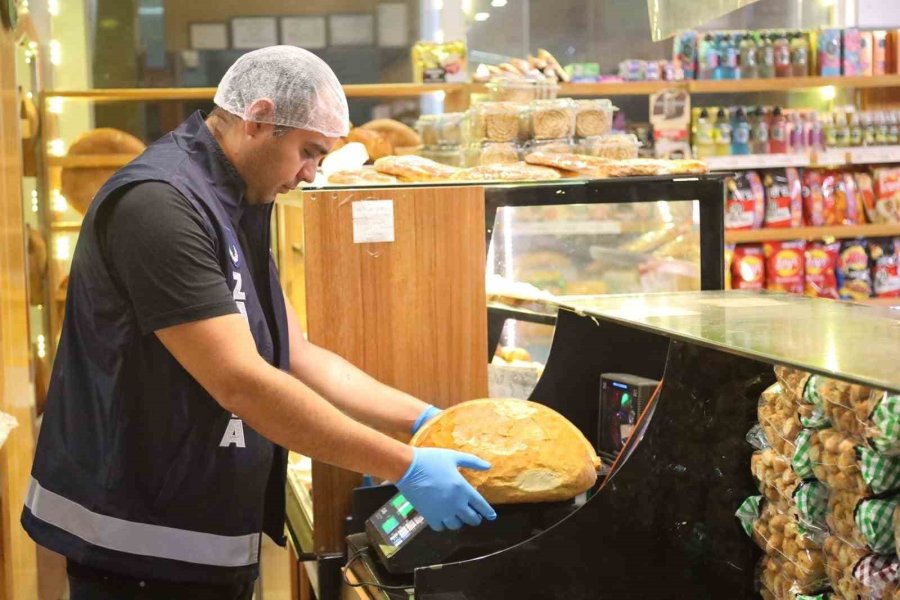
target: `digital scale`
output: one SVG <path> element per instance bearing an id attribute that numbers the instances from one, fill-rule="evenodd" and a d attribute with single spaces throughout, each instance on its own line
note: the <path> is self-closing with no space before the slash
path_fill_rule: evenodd
<path id="1" fill-rule="evenodd" d="M 613 373 L 601 374 L 598 437 L 598 451 L 615 455 L 619 453 L 631 435 L 641 413 L 660 382 L 631 374 Z"/>
<path id="2" fill-rule="evenodd" d="M 366 520 L 365 529 L 368 540 L 383 567 L 391 574 L 413 573 L 415 568 L 478 557 L 512 546 L 533 536 L 556 523 L 578 507 L 576 500 L 556 503 L 494 505 L 498 517 L 493 521 L 484 520 L 478 527 L 466 526 L 458 530 L 433 531 L 422 517 L 402 494 L 396 494 Z"/>

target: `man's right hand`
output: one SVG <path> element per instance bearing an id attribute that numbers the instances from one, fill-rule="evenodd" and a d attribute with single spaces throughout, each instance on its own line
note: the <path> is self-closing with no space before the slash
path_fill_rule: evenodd
<path id="1" fill-rule="evenodd" d="M 473 455 L 446 449 L 430 448 L 415 448 L 412 462 L 404 475 L 396 484 L 399 490 L 421 515 L 432 529 L 439 531 L 445 529 L 460 529 L 464 524 L 478 526 L 484 517 L 493 521 L 497 514 L 486 501 L 459 473 L 459 467 L 483 471 L 491 468 L 489 463 Z"/>

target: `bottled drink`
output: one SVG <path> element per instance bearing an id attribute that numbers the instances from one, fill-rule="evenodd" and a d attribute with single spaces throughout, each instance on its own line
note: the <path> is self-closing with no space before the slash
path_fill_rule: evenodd
<path id="1" fill-rule="evenodd" d="M 849 139 L 850 135 L 849 128 L 847 121 L 846 114 L 842 112 L 838 112 L 835 116 L 835 142 L 837 147 L 845 147 L 849 145 Z"/>
<path id="2" fill-rule="evenodd" d="M 734 79 L 739 76 L 738 67 L 738 47 L 731 35 L 726 33 L 719 41 L 720 71 L 720 75 L 719 79 Z"/>
<path id="3" fill-rule="evenodd" d="M 806 34 L 802 32 L 795 32 L 790 42 L 791 52 L 792 75 L 796 77 L 808 76 L 809 72 L 809 59 L 810 53 L 809 40 Z"/>
<path id="4" fill-rule="evenodd" d="M 858 114 L 854 112 L 850 116 L 848 128 L 849 132 L 849 145 L 856 147 L 863 145 L 863 132 Z"/>
<path id="5" fill-rule="evenodd" d="M 753 35 L 749 33 L 743 36 L 739 36 L 739 74 L 741 79 L 752 79 L 758 77 L 758 48 Z"/>
<path id="6" fill-rule="evenodd" d="M 770 129 L 769 148 L 769 153 L 776 154 L 788 152 L 788 139 L 787 122 L 780 107 L 775 107 L 772 116 L 772 121 Z"/>
<path id="7" fill-rule="evenodd" d="M 889 128 L 884 112 L 877 112 L 874 119 L 875 131 L 875 145 L 886 145 L 889 137 Z"/>
<path id="8" fill-rule="evenodd" d="M 773 34 L 774 57 L 775 77 L 789 77 L 792 73 L 790 44 L 784 32 Z"/>
<path id="9" fill-rule="evenodd" d="M 700 44 L 699 61 L 699 79 L 714 79 L 719 65 L 719 58 L 718 49 L 712 34 L 706 34 L 703 38 Z"/>
<path id="10" fill-rule="evenodd" d="M 789 122 L 789 151 L 796 153 L 806 153 L 806 145 L 805 124 L 799 113 L 793 112 Z"/>
<path id="11" fill-rule="evenodd" d="M 720 108 L 717 113 L 715 129 L 716 133 L 715 140 L 715 154 L 718 156 L 727 156 L 731 154 L 732 138 L 732 131 L 733 131 L 728 112 L 725 108 Z"/>
<path id="12" fill-rule="evenodd" d="M 837 134 L 837 130 L 835 122 L 836 114 L 827 115 L 823 126 L 824 140 L 826 147 L 833 148 L 838 146 Z"/>
<path id="13" fill-rule="evenodd" d="M 768 114 L 763 107 L 757 107 L 751 133 L 751 150 L 753 154 L 765 154 L 768 152 L 769 134 Z"/>
<path id="14" fill-rule="evenodd" d="M 735 115 L 735 121 L 732 134 L 732 140 L 731 153 L 735 155 L 745 155 L 750 153 L 750 143 L 751 131 L 749 123 L 743 108 L 738 108 Z"/>
<path id="15" fill-rule="evenodd" d="M 700 112 L 696 126 L 694 146 L 694 152 L 698 158 L 704 158 L 715 155 L 715 150 L 713 125 L 710 121 L 708 110 L 704 107 Z"/>
<path id="16" fill-rule="evenodd" d="M 875 145 L 876 133 L 875 127 L 873 123 L 872 116 L 869 112 L 860 114 L 860 124 L 862 129 L 863 141 L 863 145 L 868 146 Z"/>
<path id="17" fill-rule="evenodd" d="M 887 144 L 892 145 L 897 145 L 900 140 L 900 123 L 898 123 L 898 114 L 894 111 L 890 111 L 887 115 L 888 133 L 886 139 Z"/>
<path id="18" fill-rule="evenodd" d="M 813 112 L 810 119 L 807 136 L 807 145 L 811 150 L 818 151 L 823 150 L 825 147 L 823 126 L 821 121 L 817 112 Z"/>
<path id="19" fill-rule="evenodd" d="M 772 36 L 762 33 L 759 37 L 759 42 L 757 43 L 758 51 L 757 69 L 760 78 L 771 78 L 775 77 L 775 65 L 774 48 Z"/>

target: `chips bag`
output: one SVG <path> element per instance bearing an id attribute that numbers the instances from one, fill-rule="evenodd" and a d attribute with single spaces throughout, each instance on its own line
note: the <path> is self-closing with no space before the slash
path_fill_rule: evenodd
<path id="1" fill-rule="evenodd" d="M 766 174 L 764 179 L 766 198 L 766 207 L 765 226 L 775 228 L 799 227 L 802 223 L 802 207 L 800 178 L 796 169 L 792 168 L 773 170 Z"/>
<path id="2" fill-rule="evenodd" d="M 825 226 L 825 204 L 822 189 L 822 176 L 821 172 L 811 169 L 807 169 L 803 171 L 802 178 L 801 195 L 803 204 L 804 220 L 805 224 L 809 226 Z"/>
<path id="3" fill-rule="evenodd" d="M 891 168 L 880 168 L 874 169 L 872 175 L 876 208 L 876 212 L 884 217 L 888 222 L 894 222 L 900 220 L 900 168 L 893 167 Z"/>
<path id="4" fill-rule="evenodd" d="M 837 283 L 836 272 L 840 250 L 840 243 L 827 244 L 822 242 L 812 242 L 807 245 L 805 253 L 805 294 L 808 296 L 835 299 L 839 298 Z"/>
<path id="5" fill-rule="evenodd" d="M 823 212 L 824 225 L 829 226 L 837 225 L 840 221 L 836 204 L 836 196 L 835 191 L 837 175 L 833 172 L 824 171 L 821 172 Z"/>
<path id="6" fill-rule="evenodd" d="M 872 284 L 869 266 L 868 241 L 864 240 L 848 240 L 841 243 L 841 250 L 838 262 L 837 279 L 839 294 L 842 300 L 862 300 L 872 296 Z"/>
<path id="7" fill-rule="evenodd" d="M 788 241 L 784 242 L 766 242 L 763 247 L 766 258 L 766 289 L 773 291 L 802 294 L 804 290 L 804 268 L 806 241 Z"/>
<path id="8" fill-rule="evenodd" d="M 732 259 L 732 289 L 749 289 L 760 290 L 765 287 L 765 260 L 762 245 L 740 245 L 735 247 Z"/>
<path id="9" fill-rule="evenodd" d="M 900 297 L 900 250 L 897 238 L 884 238 L 870 241 L 869 251 L 872 264 L 872 282 L 874 295 L 878 297 Z"/>
<path id="10" fill-rule="evenodd" d="M 834 190 L 835 196 L 835 204 L 838 222 L 836 224 L 853 225 L 862 224 L 864 221 L 862 207 L 858 197 L 858 192 L 854 176 L 850 173 L 836 173 Z"/>
<path id="11" fill-rule="evenodd" d="M 733 178 L 727 178 L 726 183 L 727 195 L 725 217 L 725 227 L 729 230 L 742 230 L 758 228 L 762 225 L 762 215 L 764 211 L 765 196 L 761 181 L 756 173 L 751 171 L 742 173 Z"/>

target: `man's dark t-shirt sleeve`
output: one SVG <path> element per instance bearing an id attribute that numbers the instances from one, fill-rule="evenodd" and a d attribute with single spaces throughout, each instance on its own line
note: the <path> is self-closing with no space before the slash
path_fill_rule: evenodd
<path id="1" fill-rule="evenodd" d="M 215 252 L 214 241 L 204 228 L 200 216 L 187 199 L 171 186 L 162 182 L 144 182 L 126 190 L 104 213 L 99 236 L 104 243 L 104 254 L 133 306 L 141 332 L 147 334 L 162 328 L 238 312 Z"/>

